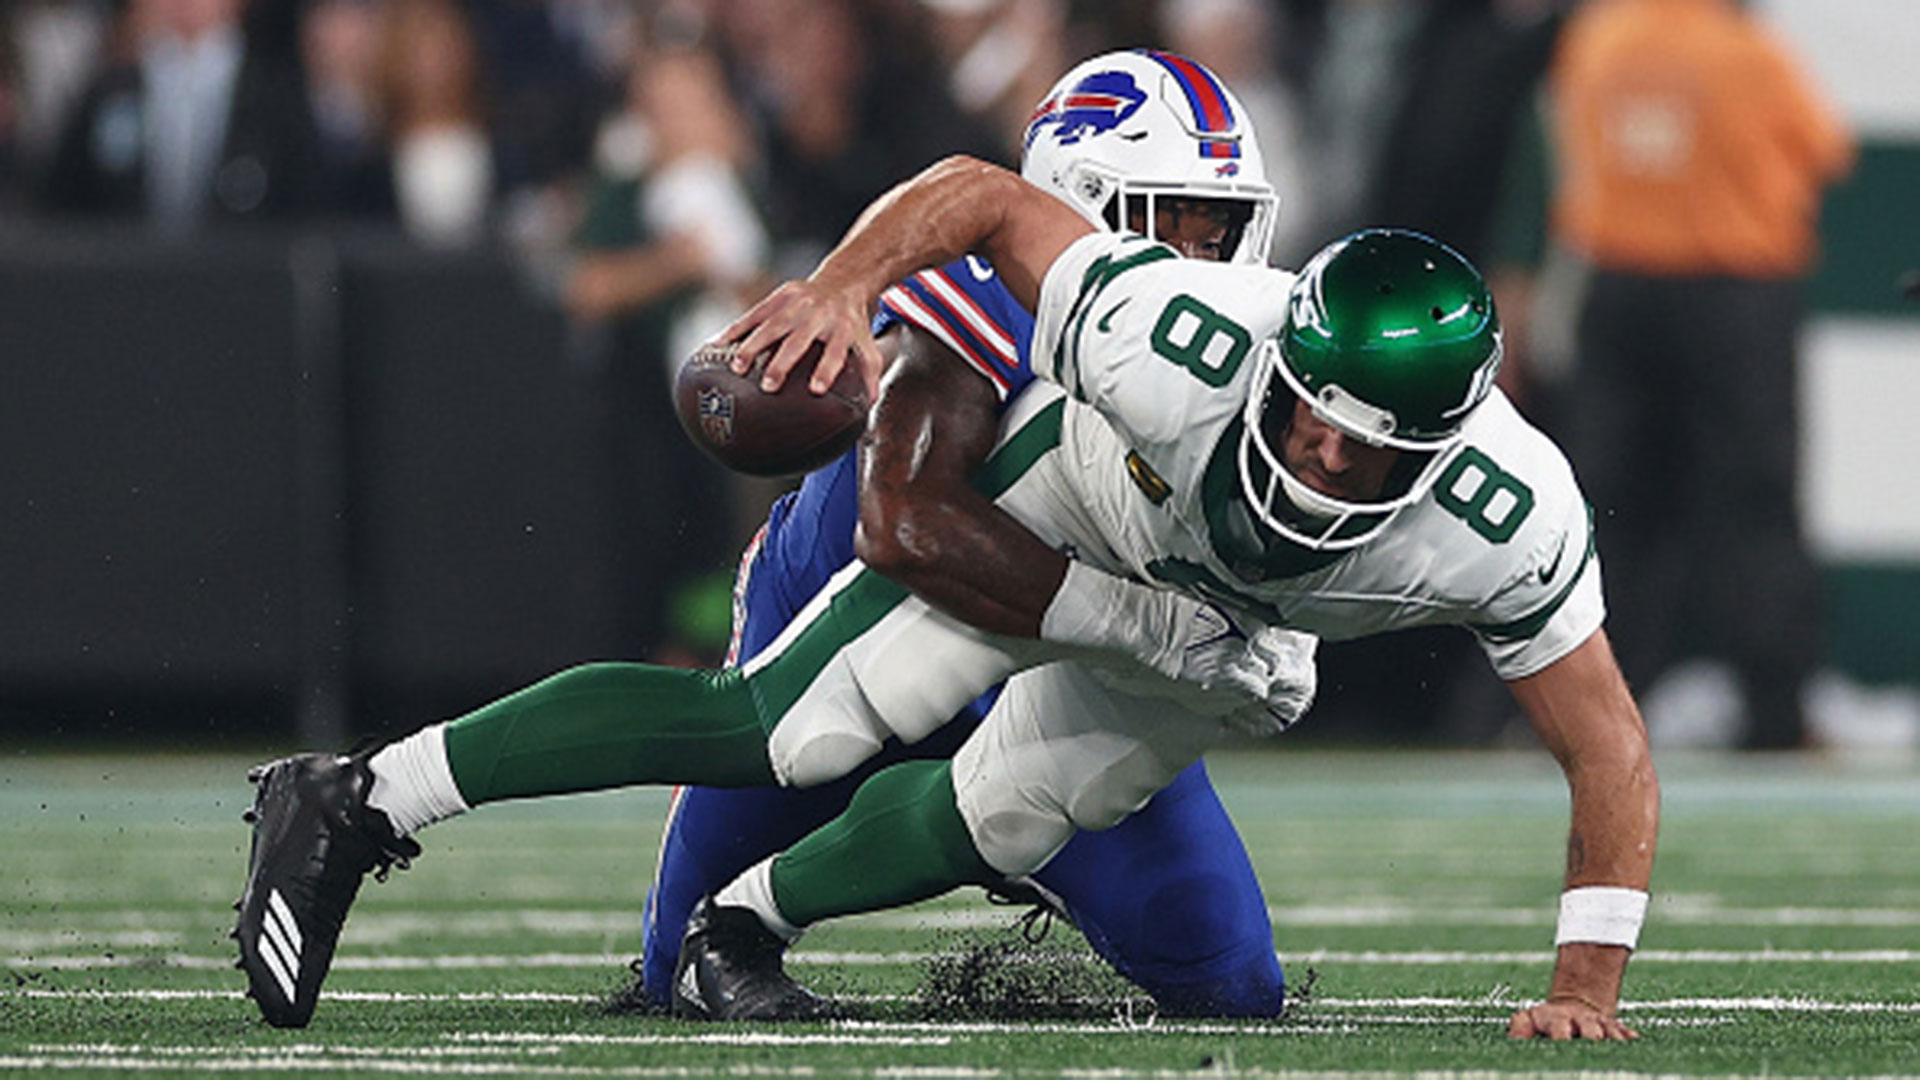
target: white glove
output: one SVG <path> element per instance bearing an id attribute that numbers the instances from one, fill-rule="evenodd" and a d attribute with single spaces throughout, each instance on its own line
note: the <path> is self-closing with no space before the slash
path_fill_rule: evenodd
<path id="1" fill-rule="evenodd" d="M 1253 623 L 1254 637 L 1250 637 L 1246 626 L 1223 608 L 1179 594 L 1170 594 L 1181 620 L 1162 653 L 1148 664 L 1171 678 L 1208 690 L 1234 690 L 1260 703 L 1264 701 L 1271 681 L 1271 659 L 1253 645 L 1263 628 Z"/>
<path id="2" fill-rule="evenodd" d="M 1237 618 L 1217 605 L 1165 589 L 1137 584 L 1074 560 L 1042 619 L 1041 636 L 1044 640 L 1122 653 L 1165 677 L 1207 690 L 1237 691 L 1244 699 L 1235 708 L 1251 703 L 1266 706 L 1276 688 L 1276 660 L 1287 659 L 1286 678 L 1298 680 L 1297 648 L 1278 639 L 1259 645 L 1275 632 L 1252 620 Z M 1305 665 L 1311 673 L 1311 648 L 1307 649 Z M 1305 699 L 1311 701 L 1310 684 Z"/>
<path id="3" fill-rule="evenodd" d="M 1268 626 L 1260 628 L 1250 640 L 1251 651 L 1264 661 L 1268 680 L 1264 689 L 1262 707 L 1243 716 L 1254 723 L 1254 733 L 1265 735 L 1284 731 L 1301 718 L 1312 704 L 1317 692 L 1317 668 L 1315 660 L 1319 639 L 1315 635 L 1285 628 Z"/>

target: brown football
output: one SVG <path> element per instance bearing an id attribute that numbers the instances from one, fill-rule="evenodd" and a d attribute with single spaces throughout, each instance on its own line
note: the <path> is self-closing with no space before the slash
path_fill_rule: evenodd
<path id="1" fill-rule="evenodd" d="M 675 387 L 675 409 L 681 424 L 695 444 L 732 470 L 758 476 L 785 476 L 808 472 L 833 460 L 853 446 L 865 428 L 869 402 L 863 381 L 849 363 L 825 394 L 814 395 L 807 384 L 823 347 L 816 341 L 777 392 L 769 394 L 759 388 L 760 373 L 771 352 L 762 353 L 745 375 L 735 374 L 730 367 L 737 345 L 702 345 L 679 370 Z"/>

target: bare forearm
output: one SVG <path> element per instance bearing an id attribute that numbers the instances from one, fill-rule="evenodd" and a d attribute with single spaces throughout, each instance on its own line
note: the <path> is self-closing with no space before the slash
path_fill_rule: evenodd
<path id="1" fill-rule="evenodd" d="M 1616 665 L 1605 632 L 1596 632 L 1588 641 L 1540 673 L 1509 684 L 1543 742 L 1562 767 L 1569 785 L 1571 805 L 1564 884 L 1568 890 L 1601 887 L 1647 892 L 1651 879 L 1659 817 L 1659 786 L 1641 718 Z M 1554 1036 L 1634 1037 L 1614 1016 L 1639 916 L 1627 920 L 1632 933 L 1575 937 L 1560 946 L 1546 1006 L 1518 1014 L 1510 1031 L 1519 1035 L 1546 1034 Z M 1586 896 L 1569 896 L 1569 904 Z"/>
<path id="2" fill-rule="evenodd" d="M 979 628 L 1012 636 L 1037 637 L 1045 610 L 1066 571 L 1066 559 L 970 485 L 970 476 L 992 450 L 997 430 L 997 397 L 986 381 L 924 333 L 902 325 L 882 338 L 882 352 L 899 357 L 874 409 L 863 454 L 860 531 L 855 545 L 863 560 L 949 614 Z"/>
<path id="3" fill-rule="evenodd" d="M 1572 803 L 1564 881 L 1566 889 L 1596 886 L 1612 886 L 1647 891 L 1650 885 L 1659 812 L 1658 782 L 1644 739 L 1622 738 L 1602 751 L 1592 751 L 1567 764 Z M 1609 1010 L 1616 1007 L 1630 950 L 1620 946 L 1572 944 L 1560 945 L 1551 994 L 1579 999 Z"/>
<path id="4" fill-rule="evenodd" d="M 860 216 L 848 233 L 809 278 L 831 288 L 875 298 L 888 286 L 920 269 L 940 265 L 972 252 L 989 258 L 1018 299 L 1031 310 L 1045 266 L 1025 266 L 1018 244 L 1033 228 L 1022 218 L 1022 202 L 1041 194 L 1005 169 L 963 155 L 946 158 L 886 193 Z"/>
<path id="5" fill-rule="evenodd" d="M 895 527 L 889 543 L 905 556 L 884 566 L 882 571 L 948 614 L 981 629 L 1007 636 L 1037 638 L 1048 604 L 1058 590 L 1067 568 L 1066 557 L 1043 544 L 1030 532 L 988 501 L 961 499 L 923 509 Z"/>
<path id="6" fill-rule="evenodd" d="M 724 330 L 718 340 L 739 344 L 734 370 L 743 374 L 763 351 L 772 350 L 760 371 L 763 390 L 776 391 L 817 341 L 823 347 L 808 382 L 814 393 L 824 393 L 848 362 L 855 363 L 873 393 L 887 365 L 867 331 L 875 303 L 886 287 L 914 272 L 973 253 L 989 256 L 1003 282 L 1029 311 L 1036 307 L 1041 280 L 1057 256 L 1092 227 L 1064 203 L 1004 169 L 970 158 L 953 156 L 887 193 L 869 208 L 809 278 L 783 284 Z"/>
<path id="7" fill-rule="evenodd" d="M 1596 753 L 1572 764 L 1567 770 L 1572 804 L 1565 873 L 1565 887 L 1616 886 L 1646 890 L 1650 884 L 1659 814 L 1659 789 L 1651 758 L 1643 742 Z"/>

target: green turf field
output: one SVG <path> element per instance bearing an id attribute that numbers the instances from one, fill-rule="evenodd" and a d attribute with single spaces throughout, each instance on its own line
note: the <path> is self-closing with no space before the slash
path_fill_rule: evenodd
<path id="1" fill-rule="evenodd" d="M 1503 1036 L 1506 1014 L 1544 989 L 1564 827 L 1564 786 L 1543 754 L 1295 753 L 1219 758 L 1212 768 L 1268 886 L 1280 951 L 1296 986 L 1313 971 L 1311 994 L 1281 1021 L 1261 1024 L 1164 1022 L 1087 964 L 1076 934 L 1057 928 L 1036 960 L 987 952 L 998 964 L 981 983 L 954 980 L 954 958 L 1013 937 L 1014 914 L 966 892 L 935 904 L 818 929 L 793 958 L 797 976 L 848 999 L 863 1020 L 805 1027 L 701 1025 L 601 1013 L 634 949 L 664 795 L 649 791 L 489 808 L 429 832 L 416 867 L 362 893 L 313 1026 L 298 1033 L 266 1029 L 243 997 L 226 934 L 245 863 L 245 758 L 59 756 L 13 751 L 0 758 L 0 1074 L 348 1075 L 1074 1077 L 1452 1075 L 1920 1076 L 1920 765 L 1908 759 L 1665 759 L 1665 818 L 1653 913 L 1629 977 L 1625 1015 L 1644 1035 L 1635 1045 L 1510 1044 Z"/>

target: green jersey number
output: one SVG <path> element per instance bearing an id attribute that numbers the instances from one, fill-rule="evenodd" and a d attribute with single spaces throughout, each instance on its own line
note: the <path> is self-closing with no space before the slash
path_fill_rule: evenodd
<path id="1" fill-rule="evenodd" d="M 1151 335 L 1151 346 L 1158 355 L 1185 368 L 1206 385 L 1216 388 L 1226 385 L 1234 376 L 1253 345 L 1251 333 L 1237 322 L 1221 314 L 1191 295 L 1179 293 L 1167 304 Z"/>
<path id="2" fill-rule="evenodd" d="M 1469 446 L 1459 453 L 1437 481 L 1434 491 L 1438 503 L 1491 543 L 1501 544 L 1511 539 L 1534 506 L 1534 494 L 1524 482 L 1501 468 L 1477 448 Z"/>

